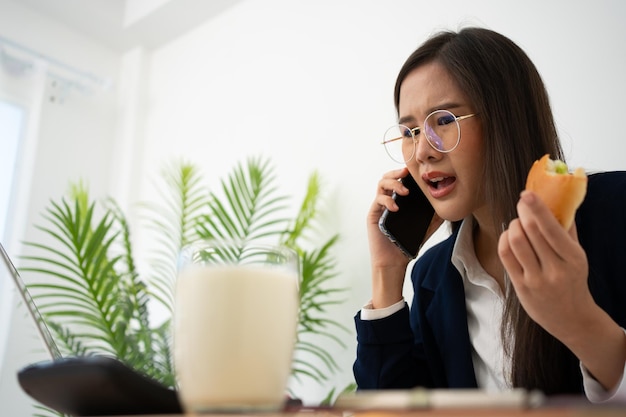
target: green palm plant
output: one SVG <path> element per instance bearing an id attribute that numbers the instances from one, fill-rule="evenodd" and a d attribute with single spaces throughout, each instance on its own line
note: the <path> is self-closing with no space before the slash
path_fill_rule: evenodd
<path id="1" fill-rule="evenodd" d="M 315 243 L 321 194 L 319 176 L 314 172 L 309 178 L 305 195 L 295 217 L 289 217 L 289 197 L 279 191 L 271 162 L 261 158 L 251 158 L 237 165 L 221 182 L 219 193 L 204 186 L 199 169 L 191 163 L 177 162 L 166 167 L 158 184 L 162 201 L 158 204 L 143 205 L 146 223 L 154 235 L 149 270 L 140 274 L 131 242 L 131 231 L 125 216 L 116 203 L 110 199 L 100 204 L 90 199 L 87 189 L 80 183 L 72 187 L 68 197 L 51 203 L 44 213 L 45 225 L 36 226 L 54 243 L 26 242 L 35 254 L 26 256 L 27 264 L 22 270 L 36 273 L 43 278 L 29 285 L 45 318 L 65 354 L 77 355 L 101 353 L 115 356 L 130 366 L 171 386 L 175 385 L 169 339 L 170 318 L 155 324 L 150 312 L 150 303 L 155 303 L 171 313 L 173 309 L 173 291 L 178 253 L 186 245 L 196 240 L 214 237 L 258 238 L 273 239 L 298 251 L 301 264 L 300 298 L 301 304 L 293 374 L 297 378 L 308 378 L 322 384 L 339 368 L 331 355 L 314 340 L 322 336 L 344 346 L 336 332 L 347 329 L 327 316 L 327 307 L 342 302 L 339 296 L 343 289 L 332 287 L 332 278 L 336 276 L 336 264 L 331 252 L 338 238 L 336 234 L 319 244 Z M 319 361 L 305 360 L 310 354 Z"/>

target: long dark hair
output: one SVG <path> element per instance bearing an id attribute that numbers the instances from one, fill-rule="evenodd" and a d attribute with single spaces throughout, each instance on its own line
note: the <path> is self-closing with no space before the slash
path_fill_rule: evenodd
<path id="1" fill-rule="evenodd" d="M 401 84 L 409 73 L 425 63 L 436 61 L 444 66 L 468 97 L 475 112 L 480 114 L 485 143 L 484 190 L 488 205 L 492 208 L 494 227 L 501 231 L 516 215 L 516 204 L 523 189 L 528 171 L 533 162 L 548 152 L 552 158 L 564 159 L 545 86 L 536 68 L 525 52 L 507 37 L 485 28 L 466 28 L 458 32 L 444 31 L 430 38 L 407 59 L 397 77 L 394 94 L 395 105 L 398 110 Z M 508 285 L 501 331 L 506 354 L 512 358 L 510 382 L 513 386 L 541 390 L 549 394 L 553 393 L 579 391 L 566 371 L 570 367 L 573 356 L 570 351 L 531 319 L 521 306 L 512 286 Z"/>

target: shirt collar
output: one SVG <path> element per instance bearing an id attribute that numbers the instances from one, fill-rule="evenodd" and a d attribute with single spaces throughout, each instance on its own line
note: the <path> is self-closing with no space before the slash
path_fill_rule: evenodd
<path id="1" fill-rule="evenodd" d="M 471 285 L 486 287 L 500 297 L 503 297 L 502 291 L 494 278 L 488 275 L 479 262 L 476 256 L 473 239 L 474 221 L 473 216 L 470 215 L 463 220 L 458 233 L 452 252 L 451 261 L 457 269 L 463 280 L 464 286 Z"/>

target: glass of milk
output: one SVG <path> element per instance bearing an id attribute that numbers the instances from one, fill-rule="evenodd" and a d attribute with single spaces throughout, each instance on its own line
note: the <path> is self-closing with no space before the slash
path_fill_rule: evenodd
<path id="1" fill-rule="evenodd" d="M 277 411 L 283 408 L 286 397 L 287 384 L 291 371 L 299 311 L 298 283 L 299 279 L 299 259 L 294 251 L 279 245 L 269 245 L 251 241 L 212 240 L 199 242 L 183 249 L 180 259 L 178 279 L 176 285 L 173 334 L 174 362 L 180 399 L 185 411 L 194 413 L 213 412 Z"/>

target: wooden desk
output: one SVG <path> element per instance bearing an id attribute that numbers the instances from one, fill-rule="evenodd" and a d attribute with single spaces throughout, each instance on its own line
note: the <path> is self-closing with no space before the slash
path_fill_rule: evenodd
<path id="1" fill-rule="evenodd" d="M 507 403 L 503 406 L 489 408 L 483 404 L 462 408 L 442 408 L 399 410 L 369 410 L 349 411 L 329 408 L 301 407 L 287 408 L 286 411 L 274 413 L 261 413 L 199 414 L 191 413 L 176 415 L 160 415 L 126 416 L 127 417 L 626 417 L 626 403 L 617 405 L 598 405 L 590 403 L 584 396 L 566 396 L 542 397 L 540 402 L 524 403 L 534 405 L 526 408 L 518 403 Z M 343 403 L 348 407 L 362 407 L 363 403 Z M 442 407 L 446 407 L 450 403 L 443 403 Z"/>
<path id="2" fill-rule="evenodd" d="M 290 413 L 235 414 L 227 414 L 223 415 L 215 414 L 155 415 L 147 415 L 141 417 L 626 417 L 626 407 L 606 406 L 558 407 L 544 407 L 532 409 L 455 409 L 423 410 L 390 412 L 386 411 L 348 412 L 341 412 L 310 410 L 306 410 Z"/>

